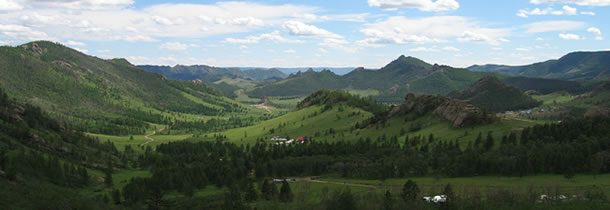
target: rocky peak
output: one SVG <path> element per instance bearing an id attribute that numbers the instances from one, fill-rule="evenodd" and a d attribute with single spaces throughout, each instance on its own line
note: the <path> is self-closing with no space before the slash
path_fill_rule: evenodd
<path id="1" fill-rule="evenodd" d="M 413 113 L 420 115 L 431 113 L 449 121 L 452 122 L 453 127 L 462 127 L 475 124 L 485 124 L 493 121 L 493 117 L 489 116 L 477 107 L 465 101 L 451 99 L 446 97 L 429 95 L 416 95 L 410 92 L 405 98 L 404 104 L 397 109 L 393 110 L 391 114 L 402 113 Z"/>

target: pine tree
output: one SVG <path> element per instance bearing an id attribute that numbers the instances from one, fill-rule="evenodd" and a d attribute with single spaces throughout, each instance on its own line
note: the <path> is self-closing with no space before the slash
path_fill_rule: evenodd
<path id="1" fill-rule="evenodd" d="M 106 186 L 107 187 L 111 187 L 113 184 L 113 179 L 112 175 L 113 171 L 113 167 L 112 160 L 108 160 L 107 163 L 107 168 L 105 169 L 105 173 L 104 182 Z"/>
<path id="2" fill-rule="evenodd" d="M 237 187 L 233 186 L 231 187 L 230 187 L 228 192 L 225 195 L 224 203 L 223 204 L 222 209 L 225 210 L 245 210 L 250 209 L 246 204 L 241 193 Z"/>
<path id="3" fill-rule="evenodd" d="M 117 189 L 113 189 L 112 194 L 112 198 L 114 202 L 114 204 L 119 205 L 121 204 L 121 194 L 119 190 Z"/>
<path id="4" fill-rule="evenodd" d="M 447 184 L 444 189 L 442 193 L 444 195 L 447 197 L 447 201 L 442 204 L 441 209 L 455 209 L 455 204 L 456 196 L 454 192 L 451 184 Z"/>
<path id="5" fill-rule="evenodd" d="M 282 185 L 280 190 L 279 199 L 281 202 L 292 202 L 294 196 L 293 195 L 289 184 L 287 181 L 283 181 Z"/>
<path id="6" fill-rule="evenodd" d="M 492 135 L 492 132 L 488 132 L 485 142 L 484 146 L 487 151 L 488 149 L 488 151 L 492 149 L 494 145 L 494 139 Z"/>
<path id="7" fill-rule="evenodd" d="M 410 180 L 408 180 L 403 186 L 403 187 L 401 195 L 402 199 L 406 202 L 411 202 L 417 200 L 417 196 L 419 195 L 420 191 L 419 187 L 418 186 L 414 181 Z"/>
<path id="8" fill-rule="evenodd" d="M 389 190 L 385 192 L 383 203 L 383 210 L 392 210 L 393 208 L 393 199 L 390 191 Z"/>
<path id="9" fill-rule="evenodd" d="M 265 179 L 261 187 L 261 191 L 263 196 L 266 200 L 270 200 L 274 198 L 276 194 L 277 190 L 274 183 L 270 182 L 269 180 Z"/>
<path id="10" fill-rule="evenodd" d="M 254 186 L 254 182 L 249 180 L 246 184 L 245 200 L 248 202 L 252 202 L 257 200 L 258 198 L 258 194 Z"/>

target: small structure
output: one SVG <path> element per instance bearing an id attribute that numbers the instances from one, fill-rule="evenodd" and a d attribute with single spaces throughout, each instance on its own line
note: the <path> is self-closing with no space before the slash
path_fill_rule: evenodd
<path id="1" fill-rule="evenodd" d="M 422 199 L 427 202 L 430 203 L 444 203 L 448 200 L 446 195 L 437 195 L 433 196 L 424 196 Z"/>
<path id="2" fill-rule="evenodd" d="M 282 179 L 278 178 L 274 178 L 272 181 L 275 183 L 290 182 L 294 182 L 297 180 L 293 178 L 289 179 L 288 178 Z"/>
<path id="3" fill-rule="evenodd" d="M 286 137 L 275 136 L 271 138 L 271 141 L 288 141 L 288 138 Z"/>

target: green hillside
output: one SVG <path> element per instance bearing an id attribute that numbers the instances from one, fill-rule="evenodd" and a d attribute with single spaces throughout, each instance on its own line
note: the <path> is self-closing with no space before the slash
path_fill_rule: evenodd
<path id="1" fill-rule="evenodd" d="M 491 76 L 486 76 L 470 86 L 468 89 L 458 92 L 451 93 L 450 96 L 457 99 L 467 100 L 480 107 L 489 111 L 495 112 L 499 112 L 513 110 L 526 109 L 538 106 L 542 103 L 535 100 L 514 87 L 508 86 L 495 77 Z"/>
<path id="2" fill-rule="evenodd" d="M 231 129 L 221 132 L 208 133 L 205 137 L 209 139 L 226 139 L 231 142 L 242 144 L 251 144 L 258 140 L 266 141 L 275 136 L 285 136 L 289 137 L 306 136 L 318 141 L 353 141 L 368 139 L 383 141 L 393 139 L 403 140 L 410 137 L 427 138 L 431 135 L 440 140 L 458 140 L 463 146 L 473 141 L 480 135 L 486 135 L 490 133 L 498 139 L 505 135 L 518 131 L 523 128 L 541 123 L 541 121 L 536 121 L 520 119 L 508 119 L 500 118 L 489 124 L 474 124 L 459 128 L 454 126 L 452 122 L 432 113 L 414 114 L 394 114 L 383 120 L 373 114 L 380 116 L 392 111 L 390 107 L 384 107 L 369 100 L 338 91 L 319 91 L 301 101 L 298 106 L 300 109 L 290 112 L 282 116 L 258 123 L 252 126 L 241 128 Z M 465 116 L 456 112 L 455 116 Z"/>
<path id="3" fill-rule="evenodd" d="M 235 102 L 225 98 L 212 89 L 200 83 L 168 80 L 157 74 L 145 72 L 123 60 L 102 60 L 52 42 L 41 41 L 30 43 L 15 47 L 0 47 L 0 87 L 21 101 L 25 101 L 41 107 L 58 119 L 68 122 L 82 130 L 90 132 L 115 134 L 144 133 L 150 123 L 166 124 L 177 119 L 206 119 L 199 116 L 216 116 L 232 112 L 242 112 L 246 109 Z"/>
<path id="4" fill-rule="evenodd" d="M 72 129 L 63 124 L 52 119 L 39 108 L 28 104 L 21 104 L 9 99 L 5 93 L 0 88 L 0 202 L 5 209 L 108 209 L 107 204 L 101 201 L 80 193 L 81 189 L 98 184 L 101 177 L 95 175 L 94 170 L 102 169 L 109 160 L 115 162 L 117 167 L 125 166 L 119 161 L 119 153 L 113 144 L 96 140 Z"/>
<path id="5" fill-rule="evenodd" d="M 257 88 L 248 92 L 247 94 L 254 97 L 269 96 L 305 96 L 321 89 L 341 89 L 346 87 L 344 83 L 340 79 L 341 77 L 330 71 L 326 70 L 320 72 L 316 72 L 312 70 L 308 70 L 308 71 L 296 73 L 283 80 L 278 81 L 274 83 Z"/>
<path id="6" fill-rule="evenodd" d="M 489 65 L 477 65 L 469 67 L 470 70 L 482 72 L 495 72 L 515 76 L 535 77 L 552 79 L 575 80 L 587 81 L 588 80 L 607 80 L 610 76 L 610 51 L 601 51 L 597 52 L 576 52 L 570 53 L 556 60 L 551 60 L 534 64 L 521 66 Z"/>

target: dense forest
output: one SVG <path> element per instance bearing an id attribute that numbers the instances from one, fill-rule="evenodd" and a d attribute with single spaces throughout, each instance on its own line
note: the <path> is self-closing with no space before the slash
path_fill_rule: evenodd
<path id="1" fill-rule="evenodd" d="M 163 192 L 177 191 L 191 196 L 195 190 L 210 185 L 229 187 L 232 193 L 248 193 L 255 184 L 265 185 L 270 177 L 316 176 L 327 174 L 338 174 L 345 178 L 384 179 L 400 177 L 431 176 L 460 177 L 486 175 L 520 176 L 540 174 L 560 174 L 569 178 L 579 174 L 598 174 L 610 172 L 610 142 L 607 137 L 610 133 L 610 120 L 601 118 L 566 121 L 559 124 L 549 124 L 534 126 L 495 140 L 490 133 L 480 134 L 477 140 L 465 146 L 458 145 L 457 141 L 437 141 L 434 136 L 416 136 L 400 139 L 385 136 L 378 139 L 361 139 L 352 143 L 340 141 L 334 143 L 313 141 L 302 145 L 272 145 L 262 142 L 253 145 L 239 146 L 219 140 L 215 142 L 178 142 L 159 145 L 156 153 L 148 152 L 139 158 L 138 163 L 141 167 L 149 168 L 153 174 L 151 178 L 136 178 L 122 189 L 126 206 L 145 206 L 150 196 L 161 196 Z"/>
<path id="2" fill-rule="evenodd" d="M 2 207 L 10 209 L 107 209 L 106 204 L 101 199 L 93 199 L 79 194 L 74 190 L 90 186 L 93 181 L 89 170 L 107 168 L 109 162 L 118 162 L 120 153 L 112 143 L 100 141 L 73 130 L 69 126 L 51 119 L 46 113 L 39 108 L 28 104 L 20 104 L 11 99 L 0 89 L 0 203 L 9 205 Z"/>

